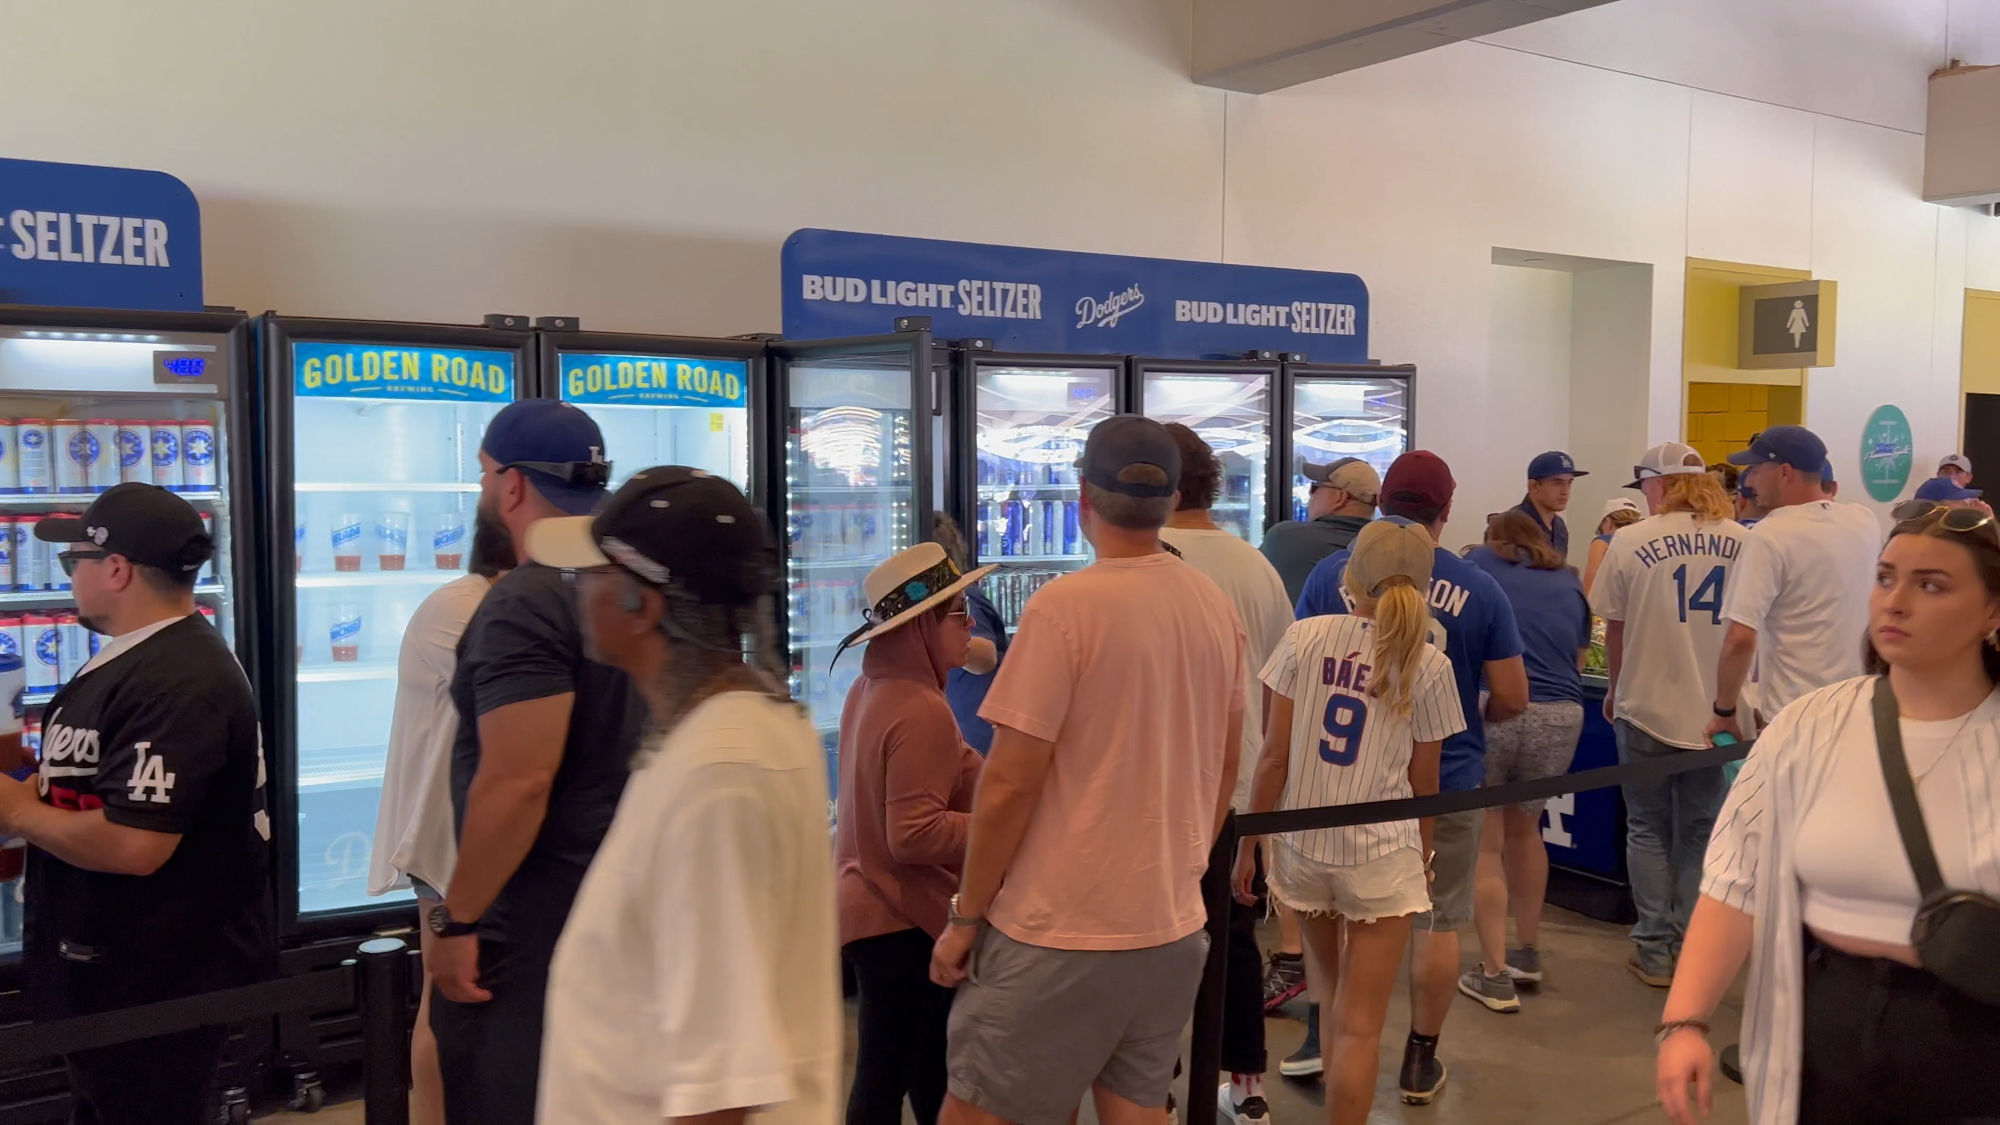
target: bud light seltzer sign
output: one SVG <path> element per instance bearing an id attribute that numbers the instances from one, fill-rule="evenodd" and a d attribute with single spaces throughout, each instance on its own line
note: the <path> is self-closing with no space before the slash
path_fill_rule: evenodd
<path id="1" fill-rule="evenodd" d="M 1128 353 L 1186 358 L 1231 357 L 1262 349 L 1303 354 L 1314 362 L 1359 363 L 1368 361 L 1368 294 L 1363 280 L 1352 274 L 1082 253 L 805 229 L 787 239 L 782 255 L 784 335 L 791 340 L 887 333 L 899 315 L 928 315 L 939 338 L 989 338 L 999 350 L 1077 353 Z"/>
<path id="2" fill-rule="evenodd" d="M 723 359 L 689 358 L 649 355 L 605 354 L 564 352 L 559 355 L 560 391 L 563 401 L 582 404 L 718 407 L 746 407 L 748 368 L 746 362 Z"/>
<path id="3" fill-rule="evenodd" d="M 514 396 L 516 352 L 504 350 L 299 341 L 292 345 L 294 392 L 298 397 L 418 400 L 461 402 L 510 402 Z"/>
<path id="4" fill-rule="evenodd" d="M 203 309 L 200 210 L 193 194 L 181 180 L 161 172 L 0 158 L 0 304 L 163 310 Z"/>

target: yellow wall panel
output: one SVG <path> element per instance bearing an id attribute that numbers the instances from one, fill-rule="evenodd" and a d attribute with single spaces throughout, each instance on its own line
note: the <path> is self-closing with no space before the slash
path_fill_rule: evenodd
<path id="1" fill-rule="evenodd" d="M 1969 394 L 2000 394 L 2000 293 L 1968 289 L 1966 296 L 1962 362 L 1962 392 Z"/>

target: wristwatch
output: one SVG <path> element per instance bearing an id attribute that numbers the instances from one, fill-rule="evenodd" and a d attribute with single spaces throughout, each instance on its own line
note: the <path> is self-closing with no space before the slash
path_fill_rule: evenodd
<path id="1" fill-rule="evenodd" d="M 443 903 L 437 903 L 430 907 L 427 917 L 427 925 L 433 935 L 442 938 L 450 938 L 470 935 L 476 933 L 478 921 L 459 921 L 452 918 L 447 905 Z"/>
<path id="2" fill-rule="evenodd" d="M 979 925 L 983 922 L 983 918 L 970 918 L 961 914 L 959 908 L 960 896 L 954 892 L 948 902 L 948 924 L 955 927 L 970 927 Z"/>

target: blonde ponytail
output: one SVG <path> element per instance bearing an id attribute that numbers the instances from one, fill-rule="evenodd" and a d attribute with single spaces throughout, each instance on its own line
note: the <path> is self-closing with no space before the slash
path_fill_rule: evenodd
<path id="1" fill-rule="evenodd" d="M 1373 617 L 1375 624 L 1375 670 L 1368 693 L 1387 704 L 1396 715 L 1406 717 L 1411 713 L 1413 692 L 1423 648 L 1428 642 L 1430 616 L 1425 599 L 1408 577 L 1396 576 L 1386 580 L 1375 600 Z"/>

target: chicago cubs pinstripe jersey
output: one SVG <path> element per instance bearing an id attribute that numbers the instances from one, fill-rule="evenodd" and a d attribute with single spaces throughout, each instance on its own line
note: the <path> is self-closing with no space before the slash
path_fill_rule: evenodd
<path id="1" fill-rule="evenodd" d="M 1368 694 L 1375 673 L 1375 628 L 1372 619 L 1349 615 L 1326 615 L 1299 620 L 1290 626 L 1261 675 L 1271 690 L 1292 700 L 1294 709 L 1287 782 L 1279 807 L 1286 810 L 1411 797 L 1409 770 L 1414 742 L 1439 742 L 1466 728 L 1449 659 L 1433 645 L 1424 644 L 1411 697 L 1412 714 L 1400 717 L 1383 701 Z M 1360 865 L 1400 849 L 1422 847 L 1416 820 L 1287 833 L 1281 838 L 1303 857 L 1334 865 Z"/>

